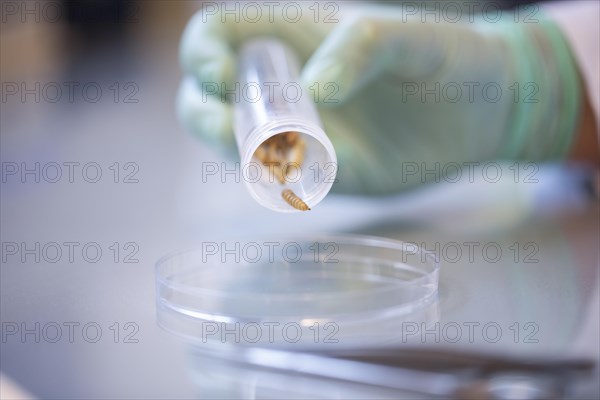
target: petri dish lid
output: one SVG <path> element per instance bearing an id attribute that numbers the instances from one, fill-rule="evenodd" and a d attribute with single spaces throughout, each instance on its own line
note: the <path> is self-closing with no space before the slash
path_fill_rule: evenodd
<path id="1" fill-rule="evenodd" d="M 320 235 L 308 237 L 293 237 L 287 240 L 232 242 L 205 242 L 197 247 L 172 253 L 159 260 L 156 266 L 157 300 L 157 315 L 159 324 L 167 330 L 193 341 L 234 341 L 238 344 L 291 343 L 314 342 L 317 328 L 324 337 L 335 331 L 335 340 L 372 338 L 388 331 L 385 325 L 401 322 L 405 316 L 413 316 L 437 298 L 439 263 L 433 253 L 421 250 L 417 245 L 383 238 L 353 235 Z M 258 329 L 261 338 L 254 340 Z M 248 337 L 240 339 L 246 333 Z"/>

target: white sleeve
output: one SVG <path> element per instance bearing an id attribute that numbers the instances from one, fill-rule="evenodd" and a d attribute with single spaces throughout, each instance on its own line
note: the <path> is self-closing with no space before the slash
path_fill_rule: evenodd
<path id="1" fill-rule="evenodd" d="M 597 121 L 600 121 L 600 2 L 594 1 L 566 1 L 542 4 L 543 9 L 560 27 L 569 43 L 583 78 L 586 92 Z"/>

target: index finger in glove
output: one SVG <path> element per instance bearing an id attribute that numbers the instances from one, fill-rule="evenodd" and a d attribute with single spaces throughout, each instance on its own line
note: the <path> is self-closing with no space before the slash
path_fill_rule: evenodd
<path id="1" fill-rule="evenodd" d="M 295 2 L 284 5 L 280 10 L 269 3 L 252 3 L 256 11 L 245 11 L 239 3 L 228 4 L 223 3 L 217 4 L 209 3 L 192 18 L 185 29 L 180 46 L 180 62 L 185 72 L 193 75 L 201 83 L 216 83 L 222 91 L 224 85 L 229 90 L 233 89 L 235 79 L 236 51 L 245 40 L 255 37 L 270 36 L 283 40 L 297 52 L 301 62 L 305 62 L 337 23 L 337 19 L 325 20 L 324 15 L 317 16 L 313 4 Z"/>

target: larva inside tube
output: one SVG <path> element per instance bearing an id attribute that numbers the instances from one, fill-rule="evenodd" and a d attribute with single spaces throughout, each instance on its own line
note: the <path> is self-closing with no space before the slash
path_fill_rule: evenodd
<path id="1" fill-rule="evenodd" d="M 298 132 L 286 132 L 274 136 L 263 142 L 257 149 L 254 154 L 254 158 L 266 167 L 275 166 L 274 173 L 279 182 L 283 184 L 286 183 L 286 170 L 291 166 L 301 167 L 304 157 L 306 145 L 304 140 Z"/>
<path id="2" fill-rule="evenodd" d="M 259 161 L 262 165 L 268 169 L 269 177 L 274 176 L 279 184 L 285 185 L 287 183 L 288 173 L 291 167 L 301 169 L 305 156 L 306 142 L 300 133 L 291 131 L 279 134 L 272 137 L 263 142 L 257 149 L 254 154 L 254 158 Z M 302 199 L 300 199 L 291 189 L 287 189 L 282 192 L 282 197 L 288 204 L 296 209 L 303 211 L 311 210 Z"/>
<path id="3" fill-rule="evenodd" d="M 296 209 L 300 210 L 301 211 L 309 211 L 310 209 L 306 203 L 296 195 L 293 191 L 289 189 L 285 189 L 284 191 L 283 189 L 282 195 L 283 199 L 290 205 Z"/>

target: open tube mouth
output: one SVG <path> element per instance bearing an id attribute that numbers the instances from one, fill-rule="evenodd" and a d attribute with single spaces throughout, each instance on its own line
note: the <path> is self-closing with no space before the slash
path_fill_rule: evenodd
<path id="1" fill-rule="evenodd" d="M 242 159 L 242 176 L 250 193 L 255 200 L 266 207 L 279 212 L 295 212 L 302 211 L 289 204 L 282 195 L 284 190 L 291 190 L 294 194 L 311 208 L 318 204 L 327 194 L 335 181 L 337 173 L 337 160 L 333 146 L 321 128 L 304 121 L 287 118 L 271 122 L 264 126 L 256 128 L 248 137 Z M 298 163 L 291 159 L 279 165 L 267 162 L 256 157 L 257 149 L 274 136 L 294 132 L 300 135 L 304 146 L 302 159 Z"/>

